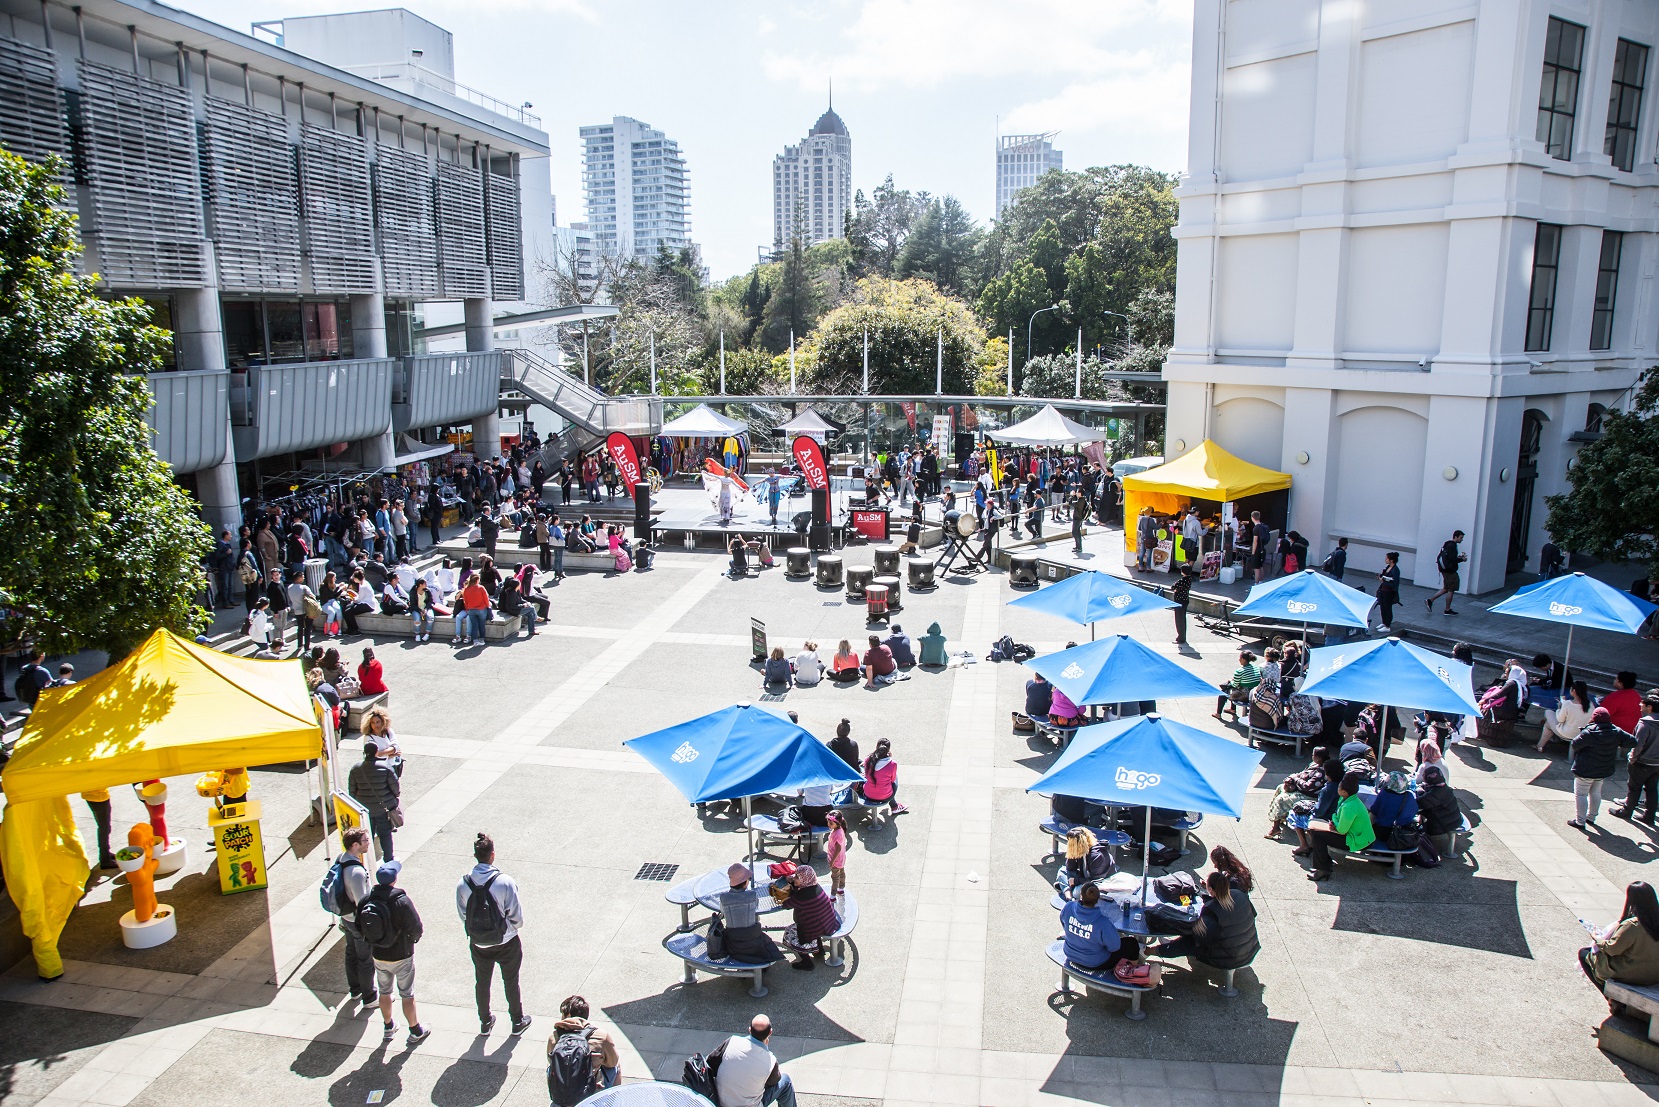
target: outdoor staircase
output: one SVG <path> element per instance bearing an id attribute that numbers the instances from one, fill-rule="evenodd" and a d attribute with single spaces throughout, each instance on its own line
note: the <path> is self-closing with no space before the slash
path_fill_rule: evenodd
<path id="1" fill-rule="evenodd" d="M 503 349 L 501 385 L 504 390 L 513 389 L 560 415 L 569 425 L 545 446 L 541 456 L 544 466 L 551 471 L 557 458 L 569 457 L 578 450 L 592 447 L 612 432 L 621 431 L 632 436 L 655 434 L 662 424 L 662 400 L 658 397 L 611 397 L 567 373 L 534 352 L 526 349 Z"/>

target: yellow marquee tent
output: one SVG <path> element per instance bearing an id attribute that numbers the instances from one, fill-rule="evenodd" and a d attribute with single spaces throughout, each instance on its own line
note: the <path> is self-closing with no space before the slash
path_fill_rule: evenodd
<path id="1" fill-rule="evenodd" d="M 1266 492 L 1288 489 L 1293 481 L 1290 475 L 1245 462 L 1208 439 L 1172 462 L 1123 478 L 1126 540 L 1133 541 L 1135 519 L 1144 507 L 1150 507 L 1161 516 L 1172 515 L 1195 499 L 1223 503 Z"/>
<path id="2" fill-rule="evenodd" d="M 0 829 L 0 853 L 8 888 L 33 944 L 38 971 L 47 978 L 62 973 L 56 939 L 83 891 L 89 868 L 66 798 L 69 794 L 169 776 L 320 757 L 323 734 L 298 661 L 250 661 L 204 648 L 161 629 L 124 660 L 78 684 L 44 691 L 0 780 L 8 803 Z"/>

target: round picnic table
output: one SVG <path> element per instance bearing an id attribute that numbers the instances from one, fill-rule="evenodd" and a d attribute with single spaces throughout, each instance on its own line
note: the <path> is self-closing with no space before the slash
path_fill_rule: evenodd
<path id="1" fill-rule="evenodd" d="M 642 1081 L 623 1084 L 602 1090 L 583 1100 L 584 1104 L 599 1107 L 713 1107 L 707 1099 L 681 1084 L 652 1081 Z"/>
<path id="2" fill-rule="evenodd" d="M 719 868 L 700 877 L 692 890 L 699 904 L 711 911 L 718 913 L 720 909 L 720 897 L 731 890 L 726 868 Z M 766 865 L 756 862 L 750 862 L 751 884 L 749 891 L 757 899 L 757 913 L 767 913 L 779 909 L 767 890 L 770 879 L 766 874 Z"/>
<path id="3" fill-rule="evenodd" d="M 1145 909 L 1139 902 L 1139 891 L 1131 894 L 1124 903 L 1103 894 L 1099 902 L 1099 908 L 1120 933 L 1142 938 L 1153 936 L 1146 919 Z M 1156 906 L 1163 902 L 1158 896 L 1155 887 L 1149 883 L 1147 887 L 1148 899 L 1147 906 Z M 1062 910 L 1067 900 L 1057 892 L 1051 897 L 1051 906 L 1058 910 Z M 1186 910 L 1192 920 L 1197 920 L 1201 911 L 1201 903 L 1196 901 Z"/>

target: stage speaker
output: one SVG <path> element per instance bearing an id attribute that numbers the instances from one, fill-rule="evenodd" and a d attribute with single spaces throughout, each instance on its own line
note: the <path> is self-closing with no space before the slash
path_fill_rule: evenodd
<path id="1" fill-rule="evenodd" d="M 959 466 L 974 454 L 974 434 L 970 432 L 959 431 L 954 434 L 954 455 L 955 463 Z"/>
<path id="2" fill-rule="evenodd" d="M 652 541 L 651 491 L 649 483 L 642 481 L 633 488 L 635 506 L 634 537 L 636 541 L 648 542 Z"/>
<path id="3" fill-rule="evenodd" d="M 829 524 L 829 489 L 813 489 L 810 491 L 812 516 L 814 524 Z"/>

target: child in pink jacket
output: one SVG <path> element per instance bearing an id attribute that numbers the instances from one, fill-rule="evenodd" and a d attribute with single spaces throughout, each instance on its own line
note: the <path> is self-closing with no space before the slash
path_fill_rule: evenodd
<path id="1" fill-rule="evenodd" d="M 830 868 L 831 886 L 831 894 L 838 901 L 844 897 L 845 887 L 845 868 L 847 853 L 847 836 L 843 819 L 839 812 L 833 811 L 826 814 L 826 823 L 830 830 L 825 846 L 826 854 Z"/>

